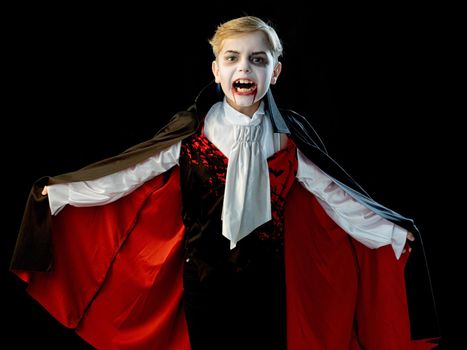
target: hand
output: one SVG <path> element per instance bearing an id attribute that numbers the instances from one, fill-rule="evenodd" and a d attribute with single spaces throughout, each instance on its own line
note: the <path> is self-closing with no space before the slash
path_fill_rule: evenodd
<path id="1" fill-rule="evenodd" d="M 41 194 L 45 196 L 48 194 L 48 186 L 44 186 L 43 190 L 42 190 Z"/>
<path id="2" fill-rule="evenodd" d="M 415 241 L 415 236 L 414 238 L 413 232 L 412 234 L 409 230 L 407 233 L 407 240 L 409 241 L 413 241 L 411 242 Z M 405 247 L 402 252 L 403 253 L 405 253 L 407 249 Z M 411 249 L 409 246 L 409 251 L 410 253 Z"/>

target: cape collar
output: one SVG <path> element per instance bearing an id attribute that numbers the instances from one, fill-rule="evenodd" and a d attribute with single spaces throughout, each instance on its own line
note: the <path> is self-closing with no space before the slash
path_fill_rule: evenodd
<path id="1" fill-rule="evenodd" d="M 198 117 L 204 117 L 213 104 L 222 100 L 225 96 L 219 86 L 213 80 L 199 91 L 194 103 L 190 108 L 190 110 L 194 110 Z M 291 134 L 276 104 L 272 94 L 271 89 L 269 89 L 266 95 L 263 99 L 264 105 L 264 110 L 271 120 L 273 127 L 274 133 L 284 133 Z"/>

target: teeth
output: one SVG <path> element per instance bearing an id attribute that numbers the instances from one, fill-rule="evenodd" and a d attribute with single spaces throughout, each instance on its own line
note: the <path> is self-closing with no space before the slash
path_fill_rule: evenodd
<path id="1" fill-rule="evenodd" d="M 249 88 L 237 88 L 235 89 L 239 92 L 251 92 L 255 90 L 256 88 L 257 87 L 253 87 Z"/>
<path id="2" fill-rule="evenodd" d="M 250 84 L 254 84 L 255 83 L 250 80 L 240 79 L 241 80 L 237 80 L 236 83 L 247 84 L 252 83 Z"/>

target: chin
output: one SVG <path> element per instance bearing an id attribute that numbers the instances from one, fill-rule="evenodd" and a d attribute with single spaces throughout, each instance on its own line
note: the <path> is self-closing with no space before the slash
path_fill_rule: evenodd
<path id="1" fill-rule="evenodd" d="M 234 104 L 240 107 L 248 107 L 252 106 L 256 103 L 258 102 L 255 98 L 255 96 L 251 95 L 247 96 L 235 95 L 231 99 Z"/>
<path id="2" fill-rule="evenodd" d="M 241 102 L 236 103 L 237 106 L 242 107 L 249 107 L 253 106 L 256 102 L 255 100 L 255 102 L 245 103 L 239 103 Z"/>

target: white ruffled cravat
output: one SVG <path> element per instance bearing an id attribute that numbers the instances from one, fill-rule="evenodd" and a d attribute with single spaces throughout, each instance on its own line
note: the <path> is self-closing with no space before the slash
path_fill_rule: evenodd
<path id="1" fill-rule="evenodd" d="M 227 168 L 226 183 L 224 197 L 222 216 L 222 234 L 231 241 L 231 250 L 235 247 L 237 242 L 249 234 L 257 227 L 272 219 L 271 218 L 270 187 L 267 161 L 262 153 L 260 142 L 262 129 L 259 125 L 243 126 L 234 125 L 234 134 L 235 140 L 229 158 L 229 163 Z"/>
<path id="2" fill-rule="evenodd" d="M 278 137 L 273 135 L 271 122 L 265 117 L 263 103 L 251 118 L 242 114 L 235 110 L 224 101 L 213 106 L 206 117 L 204 130 L 205 136 L 221 150 L 229 159 L 227 169 L 225 190 L 223 203 L 222 222 L 222 234 L 231 241 L 231 250 L 236 246 L 237 242 L 257 228 L 271 219 L 270 185 L 267 158 L 279 148 Z"/>

